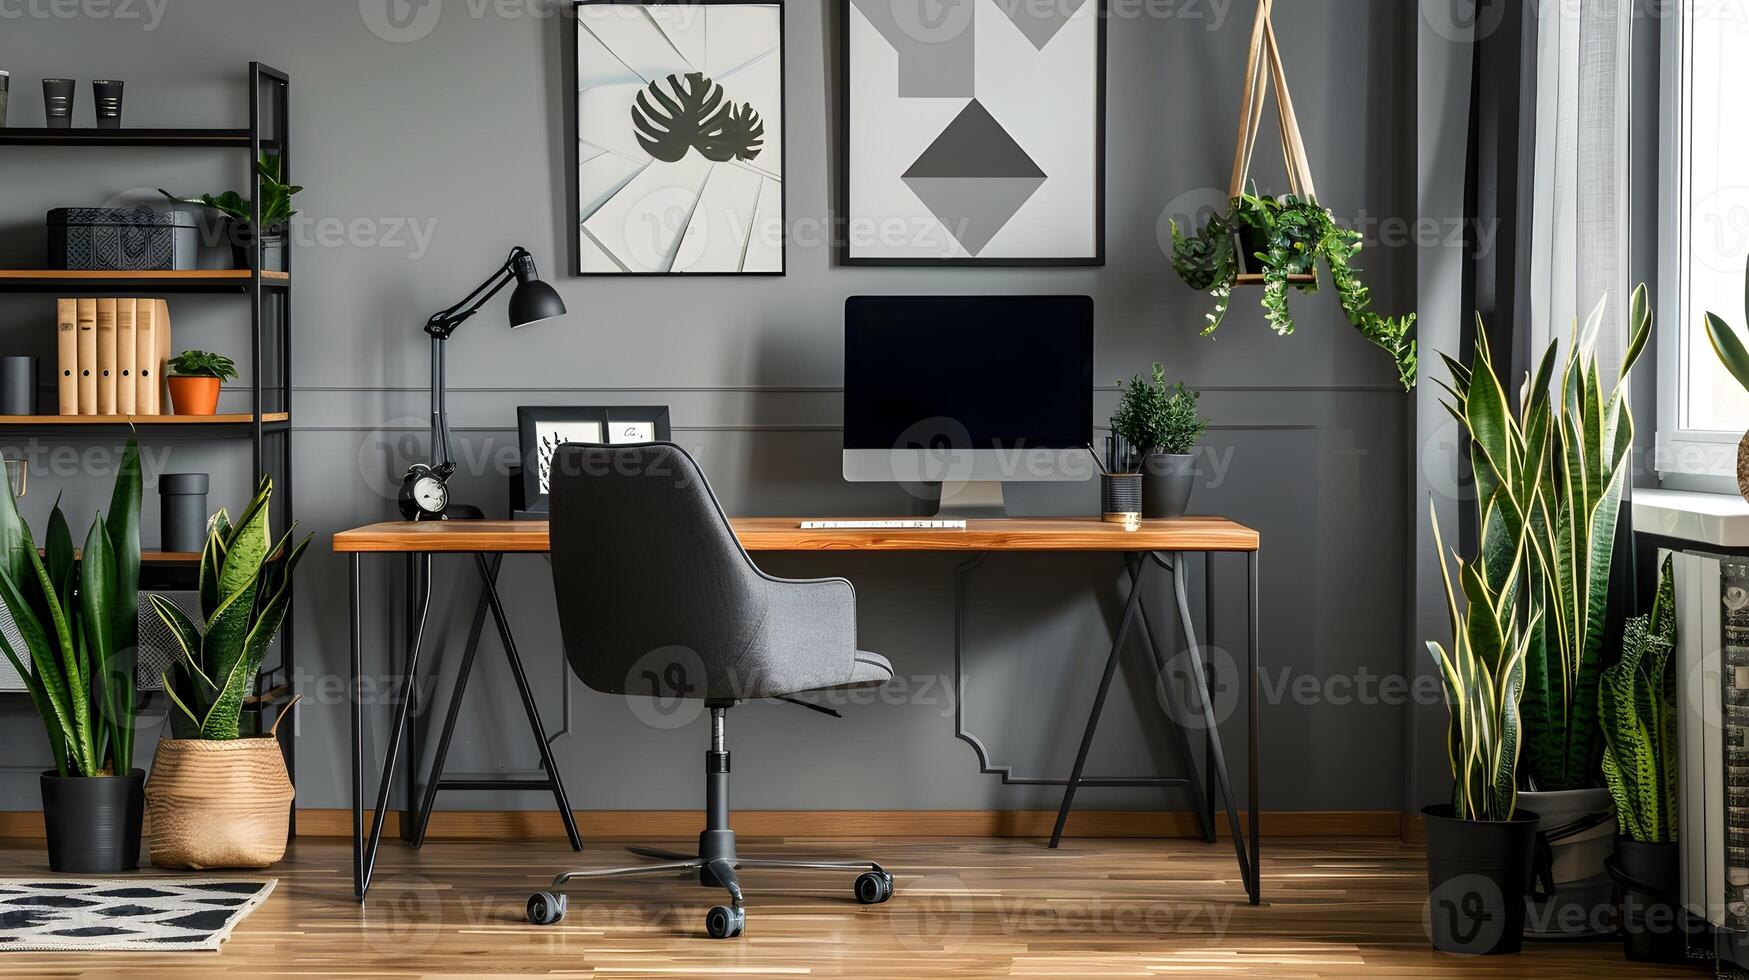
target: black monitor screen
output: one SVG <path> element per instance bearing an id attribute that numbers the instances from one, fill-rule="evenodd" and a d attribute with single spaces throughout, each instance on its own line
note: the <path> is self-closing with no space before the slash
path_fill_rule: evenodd
<path id="1" fill-rule="evenodd" d="M 850 297 L 846 304 L 844 446 L 847 450 L 1073 448 L 1087 444 L 1092 430 L 1093 302 L 1083 296 L 918 297 Z"/>

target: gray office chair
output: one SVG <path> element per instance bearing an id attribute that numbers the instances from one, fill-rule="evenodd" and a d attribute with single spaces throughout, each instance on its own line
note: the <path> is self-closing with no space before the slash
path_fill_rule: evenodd
<path id="1" fill-rule="evenodd" d="M 528 920 L 539 925 L 560 921 L 567 905 L 560 888 L 575 879 L 696 872 L 700 885 L 727 889 L 731 904 L 710 909 L 705 923 L 712 938 L 741 934 L 745 921 L 738 869 L 794 869 L 858 871 L 853 894 L 863 905 L 884 902 L 892 895 L 892 876 L 874 862 L 754 860 L 738 858 L 729 819 L 729 755 L 724 738 L 725 711 L 737 702 L 826 690 L 877 687 L 892 679 L 892 667 L 883 657 L 856 649 L 855 592 L 846 579 L 784 580 L 764 574 L 742 548 L 697 464 L 677 445 L 657 443 L 628 446 L 561 445 L 549 466 L 552 570 L 566 656 L 574 672 L 592 690 L 633 697 L 702 699 L 710 711 L 711 735 L 705 762 L 706 824 L 695 855 L 632 847 L 632 852 L 662 862 L 615 869 L 564 872 L 553 878 L 553 890 L 534 893 L 528 901 Z"/>

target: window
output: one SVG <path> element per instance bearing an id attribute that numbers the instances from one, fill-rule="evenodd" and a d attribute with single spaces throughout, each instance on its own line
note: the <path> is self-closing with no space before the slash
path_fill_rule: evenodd
<path id="1" fill-rule="evenodd" d="M 1749 0 L 1686 0 L 1665 8 L 1674 14 L 1663 23 L 1662 110 L 1657 128 L 1663 155 L 1661 170 L 1659 393 L 1657 469 L 1680 485 L 1686 478 L 1725 478 L 1734 473 L 1735 445 L 1749 426 L 1749 396 L 1724 370 L 1710 348 L 1702 321 L 1705 312 L 1715 312 L 1741 331 L 1749 326 L 1745 305 L 1745 263 L 1749 261 L 1749 128 L 1741 124 L 1746 95 L 1749 91 Z M 1699 489 L 1727 489 L 1702 482 L 1690 484 Z"/>

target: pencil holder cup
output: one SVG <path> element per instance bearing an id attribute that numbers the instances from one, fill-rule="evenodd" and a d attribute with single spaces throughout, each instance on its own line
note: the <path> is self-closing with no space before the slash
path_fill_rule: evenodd
<path id="1" fill-rule="evenodd" d="M 1141 474 L 1101 474 L 1102 519 L 1106 522 L 1132 524 L 1140 521 L 1142 509 L 1143 478 Z"/>

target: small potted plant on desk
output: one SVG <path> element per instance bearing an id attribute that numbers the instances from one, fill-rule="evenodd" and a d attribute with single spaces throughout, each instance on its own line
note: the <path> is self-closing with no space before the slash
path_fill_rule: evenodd
<path id="1" fill-rule="evenodd" d="M 290 219 L 297 213 L 291 206 L 293 195 L 304 189 L 300 186 L 286 184 L 281 180 L 282 166 L 279 155 L 264 154 L 257 164 L 258 185 L 261 198 L 262 232 L 258 237 L 252 224 L 252 201 L 235 191 L 227 191 L 219 195 L 205 194 L 198 197 L 179 197 L 161 189 L 160 193 L 173 202 L 203 206 L 223 215 L 226 220 L 226 237 L 231 246 L 233 266 L 239 269 L 250 269 L 249 250 L 260 240 L 262 270 L 285 271 L 285 250 Z"/>
<path id="2" fill-rule="evenodd" d="M 0 632 L 0 648 L 19 674 L 46 729 L 56 768 L 43 772 L 40 782 L 50 870 L 58 872 L 109 873 L 138 868 L 143 811 L 143 771 L 133 767 L 138 586 L 140 562 L 139 525 L 141 474 L 137 443 L 128 440 L 106 515 L 94 519 L 80 551 L 75 550 L 68 522 L 58 505 L 52 511 L 41 548 L 18 513 L 11 491 L 0 492 L 0 597 L 22 643 L 16 647 Z"/>
<path id="3" fill-rule="evenodd" d="M 1139 458 L 1143 479 L 1143 517 L 1148 518 L 1173 518 L 1185 516 L 1194 485 L 1196 457 L 1194 451 L 1210 420 L 1197 415 L 1198 392 L 1186 388 L 1181 381 L 1173 385 L 1166 384 L 1162 365 L 1154 363 L 1151 381 L 1137 375 L 1127 384 L 1119 382 L 1122 393 L 1119 408 L 1111 420 L 1111 429 L 1125 440 Z"/>
<path id="4" fill-rule="evenodd" d="M 170 701 L 173 738 L 159 741 L 145 794 L 152 827 L 151 854 L 155 866 L 195 868 L 269 866 L 283 857 L 294 793 L 275 732 L 243 732 L 243 702 L 255 686 L 263 656 L 281 626 L 287 606 L 291 576 L 310 539 L 292 542 L 292 530 L 275 540 L 268 522 L 271 481 L 264 478 L 258 494 L 234 526 L 222 508 L 214 518 L 200 562 L 199 581 L 204 633 L 166 596 L 149 595 L 154 610 L 176 639 L 177 657 L 162 683 Z M 282 720 L 291 707 L 289 702 L 278 714 Z"/>
<path id="5" fill-rule="evenodd" d="M 1526 587 L 1530 520 L 1523 518 L 1539 498 L 1545 467 L 1525 463 L 1540 458 L 1540 443 L 1547 438 L 1550 413 L 1546 388 L 1532 393 L 1521 415 L 1514 418 L 1489 358 L 1485 334 L 1478 333 L 1475 358 L 1466 370 L 1454 363 L 1451 411 L 1468 429 L 1476 478 L 1478 522 L 1486 538 L 1473 560 L 1456 557 L 1457 584 L 1446 561 L 1435 508 L 1429 504 L 1451 626 L 1451 645 L 1427 641 L 1442 682 L 1449 714 L 1448 751 L 1454 782 L 1451 802 L 1424 807 L 1431 939 L 1437 950 L 1465 954 L 1513 953 L 1521 948 L 1538 815 L 1517 806 L 1518 755 L 1528 647 L 1541 622 L 1540 593 Z"/>
<path id="6" fill-rule="evenodd" d="M 181 415 L 212 415 L 216 412 L 222 381 L 237 379 L 238 375 L 233 361 L 226 356 L 199 350 L 187 350 L 168 361 L 169 376 L 167 380 L 174 414 Z"/>
<path id="7" fill-rule="evenodd" d="M 1678 842 L 1678 780 L 1676 680 L 1672 664 L 1676 635 L 1672 560 L 1666 555 L 1651 613 L 1627 620 L 1618 662 L 1603 671 L 1598 693 L 1598 711 L 1607 748 L 1602 763 L 1605 780 L 1614 803 L 1619 831 L 1613 856 L 1605 862 L 1619 884 L 1620 904 L 1617 919 L 1627 959 L 1644 962 L 1681 963 L 1686 961 L 1685 913 L 1679 897 L 1681 870 Z"/>

